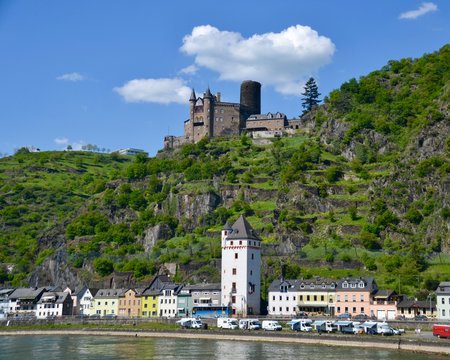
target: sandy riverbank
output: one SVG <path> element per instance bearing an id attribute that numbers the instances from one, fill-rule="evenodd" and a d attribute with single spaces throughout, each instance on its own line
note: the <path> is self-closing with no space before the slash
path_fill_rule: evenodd
<path id="1" fill-rule="evenodd" d="M 30 336 L 59 335 L 100 336 L 152 337 L 157 338 L 203 339 L 212 340 L 241 341 L 288 343 L 306 344 L 310 345 L 371 348 L 397 350 L 450 355 L 450 341 L 443 339 L 410 339 L 398 337 L 393 338 L 371 337 L 361 337 L 330 335 L 325 334 L 321 335 L 311 335 L 303 336 L 300 334 L 288 334 L 259 332 L 250 334 L 241 332 L 237 333 L 226 333 L 210 331 L 145 331 L 101 330 L 12 330 L 6 331 L 0 331 L 0 336 L 17 336 L 26 335 Z"/>

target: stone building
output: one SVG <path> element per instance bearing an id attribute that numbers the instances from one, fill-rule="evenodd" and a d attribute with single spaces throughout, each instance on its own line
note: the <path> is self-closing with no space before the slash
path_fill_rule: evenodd
<path id="1" fill-rule="evenodd" d="M 196 95 L 193 88 L 189 101 L 189 118 L 184 123 L 184 136 L 177 137 L 171 135 L 164 137 L 164 149 L 170 149 L 175 148 L 187 143 L 196 143 L 205 137 L 209 138 L 227 136 L 238 136 L 242 131 L 246 131 L 252 135 L 263 132 L 270 137 L 279 136 L 283 132 L 290 129 L 298 129 L 300 126 L 300 119 L 287 119 L 286 115 L 279 112 L 273 113 L 261 114 L 261 83 L 251 80 L 247 80 L 242 82 L 240 89 L 240 103 L 223 102 L 221 99 L 221 93 L 212 94 L 209 88 L 204 92 L 202 97 Z"/>

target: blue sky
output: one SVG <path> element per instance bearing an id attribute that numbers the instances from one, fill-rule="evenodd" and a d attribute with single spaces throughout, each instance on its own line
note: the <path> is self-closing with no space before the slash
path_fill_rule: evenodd
<path id="1" fill-rule="evenodd" d="M 111 150 L 130 147 L 141 148 L 153 155 L 163 147 L 163 137 L 168 134 L 183 135 L 183 121 L 188 118 L 188 99 L 191 87 L 200 95 L 208 86 L 213 93 L 220 91 L 224 101 L 238 102 L 240 81 L 250 79 L 262 82 L 262 113 L 281 111 L 291 118 L 301 113 L 300 93 L 305 80 L 311 76 L 316 78 L 322 97 L 353 77 L 357 78 L 383 66 L 391 59 L 414 58 L 437 50 L 450 41 L 450 2 L 446 0 L 423 1 L 399 0 L 347 1 L 327 0 L 232 0 L 213 2 L 176 0 L 156 1 L 134 0 L 66 0 L 0 0 L 0 155 L 11 154 L 21 146 L 32 146 L 45 150 L 63 150 L 70 144 L 75 148 L 88 144 Z"/>

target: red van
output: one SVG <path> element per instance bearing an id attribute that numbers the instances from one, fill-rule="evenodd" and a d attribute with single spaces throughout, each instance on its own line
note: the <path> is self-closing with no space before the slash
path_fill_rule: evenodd
<path id="1" fill-rule="evenodd" d="M 433 335 L 438 337 L 441 338 L 450 338 L 450 325 L 433 325 Z"/>

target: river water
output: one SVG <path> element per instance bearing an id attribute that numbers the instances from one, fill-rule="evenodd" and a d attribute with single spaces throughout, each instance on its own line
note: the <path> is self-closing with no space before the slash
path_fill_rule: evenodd
<path id="1" fill-rule="evenodd" d="M 194 359 L 199 360 L 206 359 L 225 360 L 232 359 L 236 360 L 241 359 L 269 360 L 282 359 L 286 360 L 295 359 L 315 359 L 323 360 L 332 359 L 397 360 L 408 360 L 431 359 L 442 360 L 446 358 L 438 355 L 417 354 L 408 352 L 368 349 L 319 346 L 252 342 L 191 339 L 132 338 L 126 337 L 46 335 L 44 336 L 0 336 L 0 359 L 17 360 L 38 360 L 67 359 L 71 360 L 86 359 L 165 359 Z"/>

